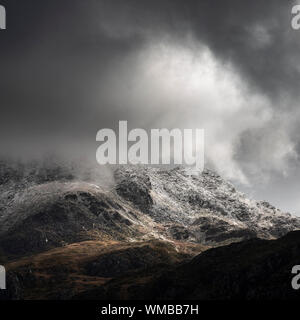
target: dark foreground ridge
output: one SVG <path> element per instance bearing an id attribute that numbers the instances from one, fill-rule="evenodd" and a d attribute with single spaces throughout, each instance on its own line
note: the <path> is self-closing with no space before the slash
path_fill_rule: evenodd
<path id="1" fill-rule="evenodd" d="M 300 293 L 292 288 L 291 284 L 292 276 L 291 271 L 294 265 L 299 264 L 300 241 L 300 232 L 293 232 L 280 239 L 271 241 L 255 239 L 222 247 L 211 249 L 197 256 L 189 262 L 178 266 L 173 266 L 156 270 L 156 275 L 150 270 L 145 270 L 120 277 L 109 282 L 101 288 L 82 293 L 73 298 L 78 299 L 173 299 L 222 300 L 249 300 L 300 299 Z"/>
<path id="2" fill-rule="evenodd" d="M 300 298 L 300 293 L 292 289 L 291 282 L 293 276 L 291 272 L 293 266 L 299 264 L 300 240 L 300 230 L 289 234 L 277 240 L 268 240 L 254 239 L 207 250 L 192 259 L 187 255 L 177 252 L 174 247 L 163 242 L 152 242 L 128 245 L 120 243 L 98 243 L 86 242 L 46 252 L 33 257 L 10 263 L 8 267 L 8 289 L 6 293 L 1 292 L 3 299 L 34 299 L 115 300 L 147 299 L 162 300 L 170 299 L 207 300 L 272 300 L 277 299 L 284 300 Z"/>

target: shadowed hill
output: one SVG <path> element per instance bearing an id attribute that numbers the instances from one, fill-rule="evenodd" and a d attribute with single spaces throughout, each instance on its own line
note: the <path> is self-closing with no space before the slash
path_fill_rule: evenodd
<path id="1" fill-rule="evenodd" d="M 142 271 L 115 279 L 104 285 L 101 289 L 83 293 L 74 297 L 76 299 L 123 299 L 169 299 L 232 300 L 271 300 L 300 299 L 300 291 L 293 290 L 291 286 L 292 275 L 291 271 L 294 265 L 300 264 L 299 254 L 300 250 L 300 232 L 297 231 L 277 240 L 266 240 L 254 239 L 208 250 L 197 256 L 189 262 L 179 266 L 171 265 L 166 269 L 156 270 L 155 274 L 151 271 Z"/>

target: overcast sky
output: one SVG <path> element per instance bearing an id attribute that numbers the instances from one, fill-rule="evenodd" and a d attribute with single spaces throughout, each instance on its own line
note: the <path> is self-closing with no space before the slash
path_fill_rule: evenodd
<path id="1" fill-rule="evenodd" d="M 300 175 L 300 111 L 299 107 L 300 55 L 300 32 L 291 29 L 291 8 L 295 1 L 271 0 L 267 1 L 215 0 L 127 0 L 36 0 L 2 1 L 7 11 L 7 30 L 0 32 L 0 99 L 1 106 L 0 127 L 1 153 L 40 153 L 50 149 L 70 152 L 74 157 L 87 153 L 95 159 L 96 146 L 95 137 L 98 130 L 105 127 L 116 128 L 119 120 L 128 120 L 130 128 L 204 128 L 206 136 L 206 163 L 256 199 L 266 199 L 280 208 L 300 215 L 299 179 Z"/>

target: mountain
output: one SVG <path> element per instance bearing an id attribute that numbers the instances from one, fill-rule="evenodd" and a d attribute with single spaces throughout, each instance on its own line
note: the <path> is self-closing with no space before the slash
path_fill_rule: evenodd
<path id="1" fill-rule="evenodd" d="M 112 179 L 109 183 L 102 177 L 92 174 L 87 170 L 78 174 L 78 168 L 68 165 L 61 166 L 54 163 L 39 164 L 35 163 L 25 164 L 0 161 L 0 264 L 4 264 L 8 270 L 9 298 L 44 299 L 69 299 L 96 290 L 98 296 L 106 297 L 112 281 L 123 277 L 128 285 L 133 285 L 131 279 L 128 284 L 125 276 L 129 273 L 137 274 L 136 282 L 145 281 L 143 272 L 148 272 L 150 287 L 156 276 L 163 275 L 163 270 L 171 270 L 185 264 L 187 271 L 190 266 L 189 261 L 198 254 L 203 255 L 211 248 L 223 246 L 226 253 L 218 252 L 227 259 L 232 260 L 231 246 L 226 245 L 239 242 L 254 244 L 258 241 L 277 239 L 292 231 L 300 229 L 300 219 L 277 209 L 266 202 L 251 200 L 232 185 L 210 169 L 196 175 L 187 169 L 180 167 L 171 169 L 137 166 L 120 166 L 114 169 L 111 174 Z M 261 246 L 262 250 L 268 250 L 266 246 Z M 252 249 L 246 246 L 246 252 Z"/>
<path id="2" fill-rule="evenodd" d="M 2 204 L 0 218 L 0 247 L 2 256 L 11 258 L 35 253 L 76 242 L 91 240 L 113 240 L 128 241 L 158 239 L 181 243 L 188 243 L 214 246 L 257 237 L 267 239 L 273 239 L 300 228 L 300 219 L 284 213 L 265 202 L 259 202 L 249 199 L 243 194 L 237 191 L 232 185 L 210 170 L 205 170 L 201 175 L 190 175 L 189 171 L 183 168 L 177 168 L 170 170 L 162 170 L 157 168 L 133 166 L 134 167 L 120 167 L 114 172 L 115 184 L 110 190 L 94 183 L 75 180 L 72 174 L 62 173 L 63 169 L 50 170 L 41 174 L 30 174 L 30 182 L 19 174 L 8 170 L 12 178 L 3 179 L 1 200 Z"/>

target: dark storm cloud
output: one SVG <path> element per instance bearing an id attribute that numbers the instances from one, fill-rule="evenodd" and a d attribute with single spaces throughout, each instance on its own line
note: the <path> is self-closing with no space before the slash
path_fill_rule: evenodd
<path id="1" fill-rule="evenodd" d="M 148 41 L 163 34 L 168 34 L 179 40 L 184 38 L 187 32 L 191 32 L 202 42 L 209 46 L 215 54 L 222 59 L 232 62 L 247 80 L 264 92 L 273 96 L 283 92 L 296 90 L 299 73 L 292 63 L 297 56 L 297 36 L 290 28 L 290 8 L 287 2 L 276 0 L 258 1 L 167 1 L 35 1 L 10 1 L 6 3 L 8 14 L 8 31 L 1 34 L 0 40 L 1 50 L 0 54 L 2 107 L 9 113 L 17 113 L 19 118 L 29 117 L 28 121 L 46 117 L 52 122 L 69 117 L 75 120 L 82 119 L 82 113 L 88 114 L 90 109 L 88 103 L 89 86 L 94 86 L 94 75 L 105 74 L 110 67 L 129 52 L 134 51 L 144 41 Z"/>
<path id="2" fill-rule="evenodd" d="M 132 127 L 144 126 L 148 128 L 160 126 L 167 127 L 178 126 L 181 120 L 190 116 L 186 109 L 188 104 L 193 126 L 203 125 L 198 118 L 201 110 L 205 124 L 213 121 L 213 125 L 208 125 L 207 135 L 211 145 L 216 145 L 220 136 L 220 147 L 207 154 L 226 166 L 231 176 L 240 179 L 239 170 L 247 179 L 253 175 L 257 178 L 267 172 L 273 177 L 287 172 L 285 166 L 297 167 L 300 141 L 299 127 L 300 117 L 297 104 L 299 98 L 298 87 L 300 78 L 298 64 L 300 53 L 299 33 L 290 27 L 292 1 L 272 0 L 262 1 L 220 0 L 80 0 L 48 0 L 2 1 L 7 10 L 7 30 L 0 33 L 0 98 L 1 108 L 0 129 L 2 152 L 15 151 L 22 145 L 24 149 L 37 148 L 38 152 L 49 147 L 65 149 L 66 141 L 75 141 L 77 152 L 82 153 L 82 145 L 93 144 L 89 154 L 94 155 L 96 131 L 104 127 L 115 127 L 119 120 L 128 119 Z M 157 83 L 143 71 L 143 60 L 148 61 L 147 51 L 149 47 L 152 55 L 157 42 L 173 49 L 181 46 L 196 55 L 202 46 L 209 49 L 220 70 L 218 74 L 225 73 L 227 78 L 235 77 L 239 78 L 218 91 L 232 90 L 232 96 L 236 96 L 233 87 L 241 85 L 243 93 L 243 103 L 240 111 L 236 112 L 231 100 L 224 103 L 224 111 L 220 113 L 219 106 L 222 96 L 216 98 L 218 107 L 200 110 L 205 100 L 193 96 L 185 89 L 168 92 L 159 81 L 168 75 L 157 76 Z M 179 100 L 187 98 L 187 102 Z"/>
<path id="3" fill-rule="evenodd" d="M 116 41 L 103 35 L 96 24 L 95 19 L 91 19 L 90 12 L 81 6 L 79 1 L 26 1 L 12 1 L 15 5 L 7 4 L 8 20 L 8 29 L 6 34 L 1 35 L 1 86 L 5 90 L 1 90 L 3 111 L 8 111 L 21 120 L 23 116 L 37 116 L 37 121 L 43 112 L 59 121 L 58 115 L 63 113 L 70 115 L 69 111 L 73 111 L 71 118 L 76 119 L 80 114 L 80 110 L 76 110 L 79 104 L 83 103 L 85 93 L 93 80 L 93 76 L 97 73 L 105 72 L 114 61 L 131 49 L 131 43 L 121 39 Z"/>

